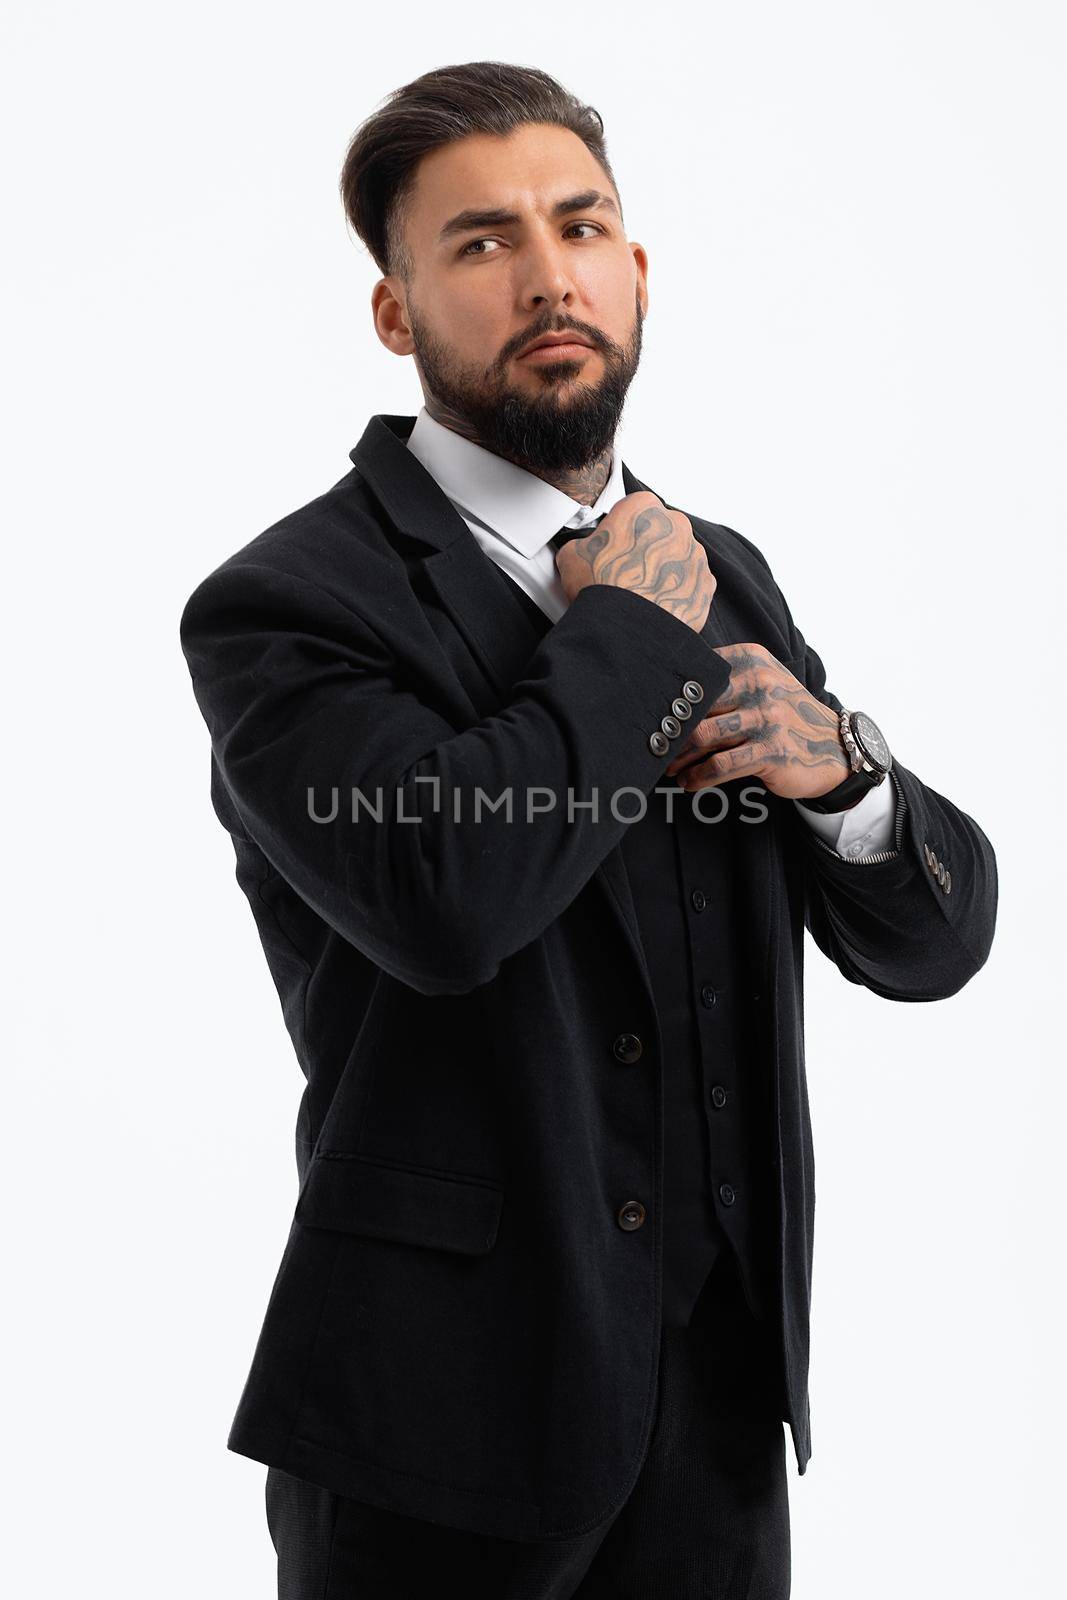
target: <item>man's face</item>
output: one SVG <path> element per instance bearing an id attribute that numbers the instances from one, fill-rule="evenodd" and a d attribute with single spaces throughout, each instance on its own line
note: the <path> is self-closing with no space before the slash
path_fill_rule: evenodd
<path id="1" fill-rule="evenodd" d="M 563 128 L 529 124 L 507 137 L 472 135 L 432 153 L 420 162 L 404 232 L 415 273 L 407 287 L 395 276 L 376 284 L 373 300 L 378 334 L 395 353 L 414 355 L 426 399 L 486 448 L 537 473 L 578 469 L 596 460 L 612 443 L 629 385 L 638 365 L 647 300 L 645 252 L 625 239 L 613 187 L 580 138 Z M 525 355 L 532 340 L 568 330 L 586 346 Z"/>

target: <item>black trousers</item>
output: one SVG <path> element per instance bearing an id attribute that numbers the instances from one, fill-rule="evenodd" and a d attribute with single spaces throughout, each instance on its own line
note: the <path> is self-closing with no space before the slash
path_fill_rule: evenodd
<path id="1" fill-rule="evenodd" d="M 608 1523 L 575 1540 L 532 1543 L 483 1536 L 375 1508 L 270 1467 L 264 1485 L 268 1525 L 278 1558 L 278 1600 L 425 1600 L 428 1595 L 455 1590 L 469 1600 L 789 1600 L 790 1539 L 785 1440 L 777 1367 L 769 1326 L 751 1318 L 731 1251 L 724 1249 L 708 1276 L 689 1327 L 663 1327 L 657 1413 L 648 1453 L 630 1498 Z"/>

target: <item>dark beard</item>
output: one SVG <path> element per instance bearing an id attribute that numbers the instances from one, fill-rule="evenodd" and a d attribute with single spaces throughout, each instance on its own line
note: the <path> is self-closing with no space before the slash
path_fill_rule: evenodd
<path id="1" fill-rule="evenodd" d="M 637 298 L 633 335 L 625 349 L 597 334 L 596 345 L 604 360 L 605 372 L 596 386 L 574 380 L 577 363 L 570 361 L 536 369 L 545 382 L 542 392 L 532 397 L 508 387 L 505 358 L 490 376 L 462 371 L 451 352 L 420 323 L 409 301 L 408 312 L 415 351 L 426 388 L 463 434 L 486 449 L 540 476 L 579 470 L 598 460 L 614 441 L 627 393 L 640 359 L 643 315 Z M 556 393 L 565 383 L 569 392 L 564 400 Z M 595 330 L 583 328 L 582 332 L 591 339 Z"/>

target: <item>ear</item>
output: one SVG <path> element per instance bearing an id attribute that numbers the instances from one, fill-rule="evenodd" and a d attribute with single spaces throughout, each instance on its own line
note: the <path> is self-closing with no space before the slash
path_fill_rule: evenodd
<path id="1" fill-rule="evenodd" d="M 397 278 L 391 276 L 380 279 L 373 287 L 371 298 L 372 314 L 377 335 L 386 348 L 398 355 L 411 355 L 414 350 L 414 343 L 407 320 L 403 286 Z"/>
<path id="2" fill-rule="evenodd" d="M 642 244 L 630 242 L 630 248 L 634 258 L 637 277 L 637 290 L 643 318 L 647 315 L 649 301 L 647 283 L 648 262 L 647 255 Z"/>

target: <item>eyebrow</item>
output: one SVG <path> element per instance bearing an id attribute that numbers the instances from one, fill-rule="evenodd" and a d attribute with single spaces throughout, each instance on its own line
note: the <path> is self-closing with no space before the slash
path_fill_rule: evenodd
<path id="1" fill-rule="evenodd" d="M 521 223 L 522 219 L 518 213 L 501 208 L 481 210 L 470 208 L 455 215 L 444 224 L 438 236 L 439 242 L 475 228 L 496 227 Z M 608 196 L 593 188 L 558 201 L 552 208 L 550 215 L 556 219 L 579 210 L 608 209 L 619 215 L 615 202 Z"/>

